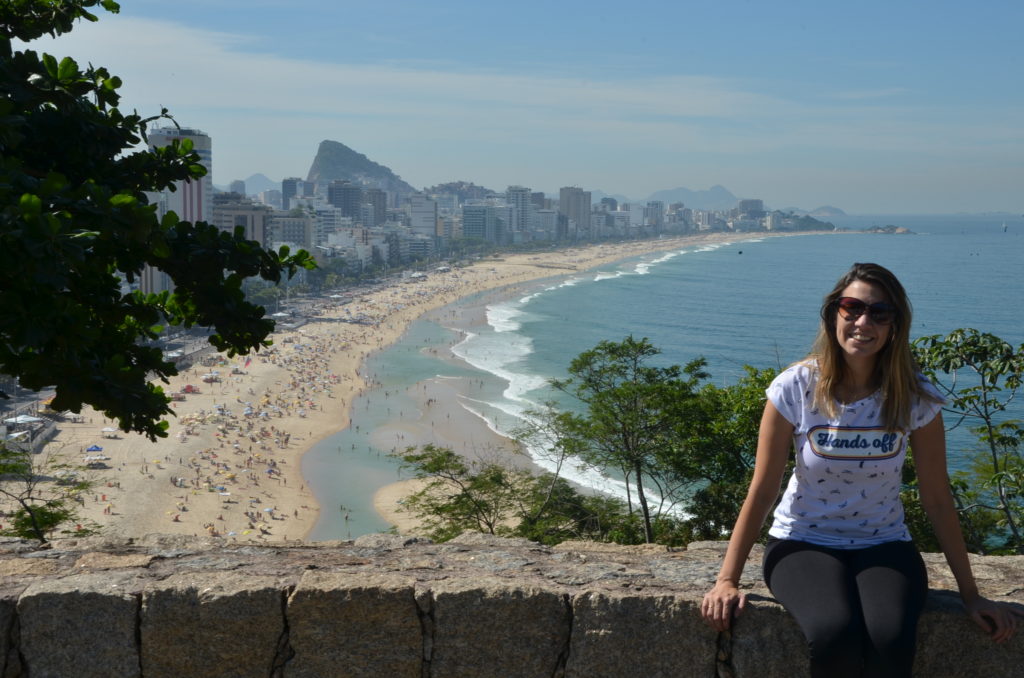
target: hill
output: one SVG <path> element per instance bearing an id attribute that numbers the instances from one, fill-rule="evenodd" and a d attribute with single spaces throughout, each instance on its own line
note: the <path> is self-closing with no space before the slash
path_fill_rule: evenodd
<path id="1" fill-rule="evenodd" d="M 424 188 L 424 193 L 429 194 L 447 194 L 456 195 L 460 204 L 465 202 L 469 199 L 478 199 L 487 197 L 493 195 L 498 195 L 497 192 L 482 186 L 477 185 L 472 182 L 462 181 L 452 181 Z"/>
<path id="2" fill-rule="evenodd" d="M 827 217 L 845 216 L 846 214 L 842 209 L 827 205 L 825 206 L 821 206 L 810 211 L 809 215 L 813 217 Z"/>
<path id="3" fill-rule="evenodd" d="M 306 180 L 324 185 L 336 180 L 348 180 L 367 187 L 375 187 L 403 195 L 413 193 L 417 191 L 387 167 L 372 161 L 364 155 L 337 141 L 325 140 L 320 143 Z"/>
<path id="4" fill-rule="evenodd" d="M 736 207 L 739 199 L 727 189 L 719 185 L 716 185 L 707 190 L 695 191 L 682 187 L 654 192 L 647 201 L 661 201 L 668 205 L 672 203 L 681 202 L 687 207 L 694 209 L 711 210 L 727 210 Z"/>
<path id="5" fill-rule="evenodd" d="M 281 181 L 275 182 L 262 173 L 256 173 L 245 179 L 246 193 L 250 195 L 255 195 L 261 192 L 269 190 L 281 190 Z"/>

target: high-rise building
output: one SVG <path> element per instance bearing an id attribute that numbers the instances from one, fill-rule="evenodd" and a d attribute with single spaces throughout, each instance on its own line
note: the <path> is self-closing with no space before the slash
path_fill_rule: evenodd
<path id="1" fill-rule="evenodd" d="M 429 196 L 437 202 L 439 211 L 448 214 L 453 214 L 458 211 L 459 207 L 458 196 L 454 194 L 443 193 L 441 194 L 433 194 Z"/>
<path id="2" fill-rule="evenodd" d="M 160 148 L 172 145 L 176 141 L 190 140 L 202 166 L 206 169 L 206 175 L 197 180 L 180 180 L 175 182 L 174 191 L 166 190 L 156 193 L 147 193 L 150 203 L 156 205 L 158 219 L 172 210 L 181 220 L 194 223 L 200 221 L 211 222 L 213 217 L 212 142 L 209 136 L 197 129 L 171 127 L 154 129 L 147 133 L 150 148 Z M 147 265 L 143 270 L 139 279 L 140 290 L 145 293 L 157 293 L 171 289 L 172 281 L 166 273 Z"/>
<path id="3" fill-rule="evenodd" d="M 281 199 L 281 208 L 286 211 L 291 209 L 291 199 L 298 196 L 303 196 L 305 193 L 304 182 L 301 178 L 295 177 L 290 177 L 282 180 Z"/>
<path id="4" fill-rule="evenodd" d="M 514 209 L 508 204 L 464 204 L 462 210 L 462 236 L 466 238 L 480 238 L 496 244 L 504 244 L 508 242 L 510 233 L 509 227 Z"/>
<path id="5" fill-rule="evenodd" d="M 229 187 L 229 191 L 235 193 L 245 196 L 246 194 L 246 186 L 245 181 L 239 180 L 235 180 L 230 183 Z"/>
<path id="6" fill-rule="evenodd" d="M 759 199 L 744 199 L 738 201 L 737 209 L 739 217 L 750 219 L 759 219 L 765 217 L 765 211 L 763 201 Z"/>
<path id="7" fill-rule="evenodd" d="M 274 247 L 279 244 L 287 244 L 308 250 L 312 250 L 316 237 L 316 220 L 315 216 L 305 213 L 293 216 L 290 212 L 279 212 L 273 214 L 268 225 L 269 236 L 267 241 Z"/>
<path id="8" fill-rule="evenodd" d="M 233 232 L 236 227 L 240 226 L 244 228 L 244 238 L 256 241 L 262 246 L 268 246 L 268 223 L 271 217 L 272 209 L 266 205 L 258 204 L 234 192 L 215 194 L 213 201 L 213 208 L 212 223 L 222 230 L 228 232 Z"/>
<path id="9" fill-rule="evenodd" d="M 532 202 L 532 189 L 521 186 L 509 186 L 506 191 L 506 202 L 514 208 L 513 221 L 510 229 L 515 233 L 523 234 L 532 231 L 534 206 Z"/>
<path id="10" fill-rule="evenodd" d="M 363 202 L 363 192 L 361 187 L 349 181 L 333 181 L 328 185 L 327 202 L 341 209 L 343 216 L 355 219 L 360 219 L 360 207 Z"/>
<path id="11" fill-rule="evenodd" d="M 282 208 L 282 191 L 275 189 L 270 189 L 259 193 L 257 197 L 258 201 L 273 208 L 280 209 Z"/>
<path id="12" fill-rule="evenodd" d="M 212 218 L 212 197 L 214 192 L 212 181 L 212 142 L 209 136 L 197 129 L 169 127 L 155 129 L 148 132 L 149 145 L 153 148 L 159 148 L 169 146 L 175 141 L 191 140 L 194 150 L 200 158 L 200 163 L 206 170 L 206 175 L 198 180 L 183 180 L 175 182 L 176 191 L 165 191 L 166 209 L 175 212 L 181 220 L 190 222 L 203 221 L 209 222 Z"/>
<path id="13" fill-rule="evenodd" d="M 385 222 L 387 218 L 387 193 L 383 190 L 379 188 L 369 188 L 363 191 L 362 199 L 364 205 L 371 205 L 369 221 L 365 220 L 363 222 L 366 227 L 373 227 L 379 225 Z"/>
<path id="14" fill-rule="evenodd" d="M 665 213 L 664 202 L 660 201 L 649 201 L 644 209 L 644 223 L 659 228 L 663 226 L 665 222 Z"/>
<path id="15" fill-rule="evenodd" d="M 433 237 L 437 235 L 438 211 L 436 202 L 422 193 L 416 193 L 409 196 L 410 206 L 410 226 L 413 233 Z"/>
<path id="16" fill-rule="evenodd" d="M 602 210 L 610 212 L 614 212 L 618 210 L 618 203 L 616 199 L 611 197 L 603 197 L 600 202 Z"/>
<path id="17" fill-rule="evenodd" d="M 586 228 L 590 224 L 591 201 L 591 193 L 576 187 L 561 187 L 559 195 L 559 206 L 558 211 L 568 219 L 574 222 L 577 228 Z"/>

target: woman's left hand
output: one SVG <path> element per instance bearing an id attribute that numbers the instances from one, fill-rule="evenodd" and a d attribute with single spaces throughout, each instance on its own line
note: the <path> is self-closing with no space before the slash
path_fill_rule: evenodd
<path id="1" fill-rule="evenodd" d="M 966 611 L 973 621 L 992 636 L 993 640 L 999 643 L 1009 640 L 1015 633 L 1018 625 L 1024 621 L 1024 610 L 1012 605 L 991 600 L 980 596 L 969 602 L 965 602 Z"/>

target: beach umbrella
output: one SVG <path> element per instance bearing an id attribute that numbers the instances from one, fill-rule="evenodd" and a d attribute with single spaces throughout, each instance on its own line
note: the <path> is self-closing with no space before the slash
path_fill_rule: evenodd
<path id="1" fill-rule="evenodd" d="M 98 452 L 103 450 L 103 448 L 95 444 L 85 449 L 88 452 Z"/>

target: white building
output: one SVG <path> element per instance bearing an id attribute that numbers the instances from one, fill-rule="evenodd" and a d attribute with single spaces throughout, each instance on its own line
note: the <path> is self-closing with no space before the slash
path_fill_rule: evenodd
<path id="1" fill-rule="evenodd" d="M 146 192 L 149 203 L 157 205 L 157 218 L 162 219 L 165 214 L 173 211 L 181 220 L 193 223 L 200 221 L 213 222 L 212 142 L 209 136 L 196 129 L 170 127 L 150 130 L 148 134 L 150 148 L 160 148 L 169 146 L 175 141 L 190 140 L 202 166 L 206 169 L 206 175 L 198 180 L 179 180 L 174 183 L 175 190 L 166 189 L 160 192 Z M 147 265 L 143 270 L 139 279 L 139 289 L 145 293 L 157 293 L 171 289 L 172 281 L 168 275 Z"/>
<path id="2" fill-rule="evenodd" d="M 519 186 L 509 186 L 506 191 L 506 202 L 515 209 L 511 230 L 517 234 L 527 233 L 534 230 L 534 214 L 535 206 L 532 201 L 532 192 L 530 188 Z"/>
<path id="3" fill-rule="evenodd" d="M 199 156 L 201 165 L 206 169 L 206 175 L 200 179 L 175 182 L 175 191 L 165 191 L 166 210 L 175 212 L 181 220 L 190 222 L 203 221 L 210 222 L 212 218 L 213 203 L 212 198 L 214 192 L 212 181 L 212 142 L 210 137 L 201 131 L 196 129 L 170 127 L 152 130 L 148 132 L 150 148 L 159 148 L 170 146 L 174 141 L 191 140 L 193 149 Z"/>

